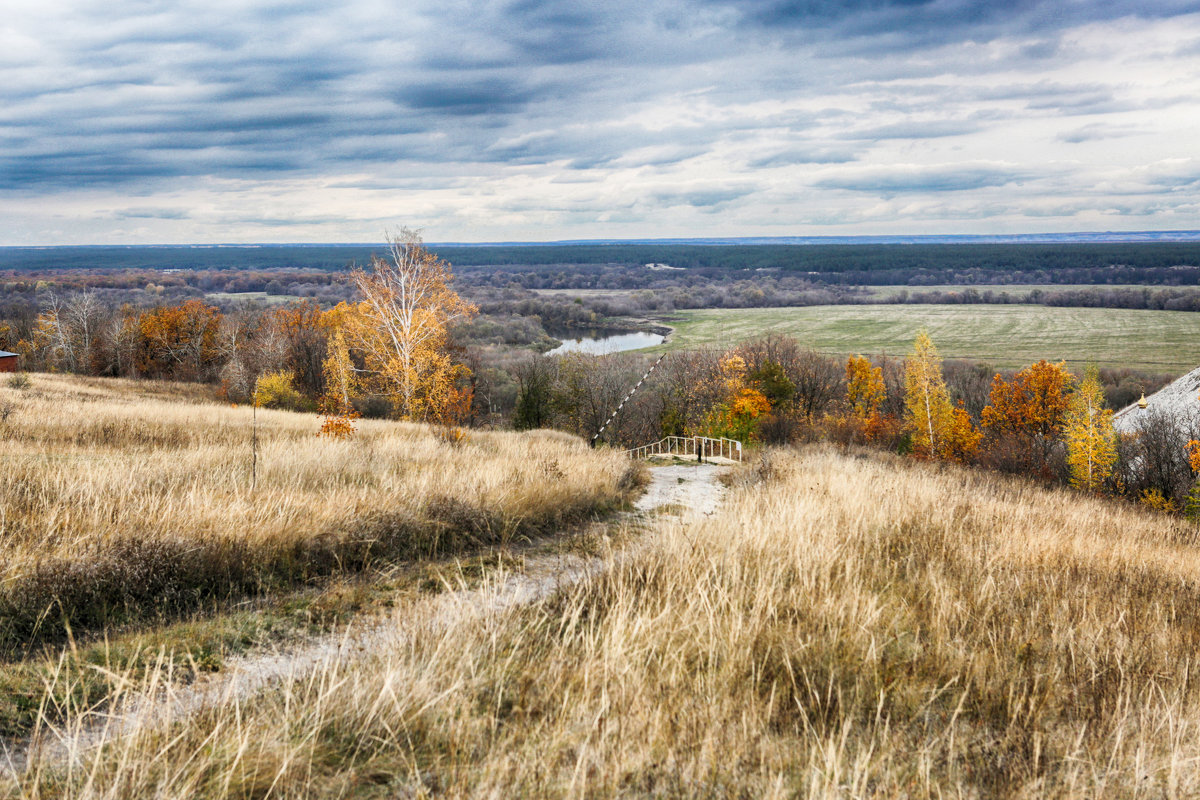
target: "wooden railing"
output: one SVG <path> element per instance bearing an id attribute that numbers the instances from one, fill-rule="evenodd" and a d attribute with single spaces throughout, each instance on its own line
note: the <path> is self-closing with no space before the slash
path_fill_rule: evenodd
<path id="1" fill-rule="evenodd" d="M 728 438 L 714 438 L 695 436 L 691 437 L 669 436 L 656 442 L 624 451 L 633 458 L 645 458 L 655 455 L 675 455 L 683 457 L 694 457 L 701 461 L 707 458 L 719 457 L 742 462 L 742 443 Z"/>

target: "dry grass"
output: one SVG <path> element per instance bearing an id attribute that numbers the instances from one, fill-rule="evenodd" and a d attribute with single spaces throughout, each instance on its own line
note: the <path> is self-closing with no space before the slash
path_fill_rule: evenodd
<path id="1" fill-rule="evenodd" d="M 8 652 L 63 635 L 67 623 L 78 632 L 141 617 L 169 615 L 233 597 L 254 595 L 391 560 L 437 555 L 548 531 L 624 504 L 637 477 L 620 455 L 590 451 L 576 438 L 547 433 L 529 435 L 472 433 L 465 442 L 450 447 L 424 426 L 363 420 L 353 441 L 317 439 L 318 420 L 311 415 L 259 410 L 257 490 L 251 491 L 251 409 L 203 401 L 198 389 L 177 385 L 36 375 L 27 389 L 0 388 L 0 404 L 12 408 L 0 430 L 4 474 L 0 482 L 0 651 Z"/>
<path id="2" fill-rule="evenodd" d="M 102 751 L 84 753 L 74 768 L 33 770 L 20 782 L 28 797 L 524 797 L 627 796 L 678 797 L 1186 797 L 1200 794 L 1200 698 L 1193 664 L 1200 641 L 1200 552 L 1194 527 L 1122 506 L 957 469 L 817 450 L 775 457 L 770 469 L 747 470 L 724 512 L 687 528 L 665 520 L 658 538 L 604 574 L 536 606 L 465 617 L 450 628 L 407 608 L 403 614 L 414 634 L 376 658 L 342 663 L 244 702 L 110 739 Z"/>

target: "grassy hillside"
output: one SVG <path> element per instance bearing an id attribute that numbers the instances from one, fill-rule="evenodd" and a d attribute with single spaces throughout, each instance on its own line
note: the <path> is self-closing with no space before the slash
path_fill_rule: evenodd
<path id="1" fill-rule="evenodd" d="M 849 353 L 905 355 L 920 327 L 928 328 L 943 357 L 984 361 L 996 367 L 1022 367 L 1041 359 L 1066 360 L 1074 367 L 1085 363 L 1181 374 L 1200 364 L 1200 316 L 1188 312 L 1025 306 L 953 305 L 874 305 L 870 306 L 822 306 L 793 308 L 717 309 L 679 312 L 668 347 L 681 348 L 728 344 L 774 332 L 795 336 L 804 346 L 842 356 Z"/>
<path id="2" fill-rule="evenodd" d="M 21 788 L 35 797 L 351 797 L 416 796 L 659 797 L 1065 797 L 1195 796 L 1200 790 L 1200 690 L 1193 663 L 1200 640 L 1200 552 L 1194 527 L 1073 493 L 1047 491 L 986 474 L 875 456 L 854 457 L 818 449 L 777 456 L 741 474 L 732 500 L 721 513 L 687 527 L 664 521 L 653 539 L 597 577 L 529 607 L 506 606 L 447 625 L 429 624 L 406 608 L 412 634 L 376 657 L 332 666 L 244 702 L 175 722 L 161 720 L 85 754 L 75 770 L 26 775 Z"/>
<path id="3" fill-rule="evenodd" d="M 352 441 L 318 439 L 318 417 L 279 411 L 258 411 L 257 487 L 252 489 L 252 409 L 205 400 L 202 386 L 35 375 L 26 389 L 0 382 L 0 446 L 4 467 L 0 489 L 0 653 L 11 654 L 40 641 L 62 638 L 66 631 L 96 631 L 141 618 L 157 619 L 226 600 L 258 596 L 384 562 L 432 556 L 548 531 L 624 504 L 632 487 L 629 463 L 621 456 L 592 451 L 576 438 L 551 433 L 519 434 L 472 432 L 462 444 L 449 444 L 425 426 L 364 420 Z"/>

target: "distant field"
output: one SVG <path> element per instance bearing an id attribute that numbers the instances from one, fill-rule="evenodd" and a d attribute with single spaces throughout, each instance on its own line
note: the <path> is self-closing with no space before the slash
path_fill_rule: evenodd
<path id="1" fill-rule="evenodd" d="M 902 292 L 913 294 L 929 292 L 962 292 L 974 290 L 981 294 L 989 290 L 996 293 L 1006 292 L 1011 296 L 1023 296 L 1035 290 L 1040 290 L 1047 293 L 1065 291 L 1147 289 L 1154 290 L 1197 287 L 1174 287 L 1154 285 L 1124 284 L 1117 285 L 1105 284 L 974 284 L 970 285 L 956 284 L 941 284 L 926 286 L 868 286 L 862 287 L 872 298 L 891 298 Z"/>
<path id="2" fill-rule="evenodd" d="M 205 295 L 206 299 L 215 302 L 240 302 L 283 303 L 298 301 L 303 298 L 293 295 L 271 295 L 264 292 L 210 292 Z"/>
<path id="3" fill-rule="evenodd" d="M 1126 366 L 1156 372 L 1181 374 L 1200 363 L 1200 314 L 1186 312 L 1000 305 L 858 305 L 793 308 L 714 309 L 679 312 L 674 319 L 675 332 L 670 338 L 667 348 L 683 348 L 731 343 L 773 332 L 794 336 L 807 346 L 836 355 L 852 353 L 905 355 L 919 328 L 926 327 L 944 357 L 985 361 L 997 367 L 1022 367 L 1039 359 L 1064 360 L 1076 367 L 1090 361 L 1101 366 Z"/>

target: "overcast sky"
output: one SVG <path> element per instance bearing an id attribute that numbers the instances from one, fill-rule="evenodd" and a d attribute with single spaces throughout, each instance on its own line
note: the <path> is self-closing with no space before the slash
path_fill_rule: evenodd
<path id="1" fill-rule="evenodd" d="M 431 242 L 694 236 L 1001 233 L 1200 228 L 1200 15 L 1175 0 L 846 0 L 483 2 L 461 0 L 242 2 L 235 0 L 6 0 L 0 22 L 0 244 L 378 241 L 388 226 L 422 227 Z"/>

